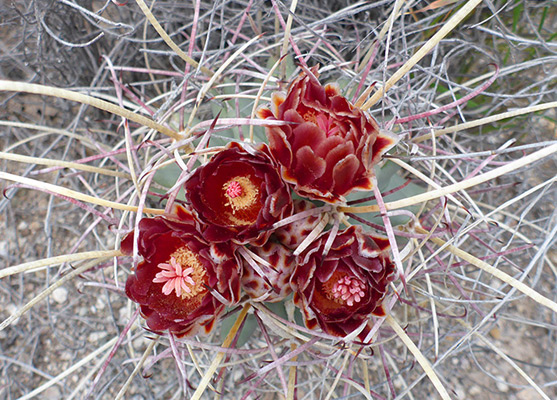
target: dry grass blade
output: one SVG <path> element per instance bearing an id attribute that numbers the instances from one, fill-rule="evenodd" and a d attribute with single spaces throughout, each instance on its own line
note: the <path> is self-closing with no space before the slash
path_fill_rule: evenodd
<path id="1" fill-rule="evenodd" d="M 557 143 L 543 149 L 485 173 L 466 180 L 418 195 L 396 201 L 385 203 L 386 210 L 394 210 L 422 203 L 470 188 L 489 181 L 513 171 L 550 156 L 557 152 Z M 343 212 L 360 213 L 375 212 L 379 211 L 379 207 L 375 205 L 370 206 L 350 207 L 339 207 L 339 210 Z"/>
<path id="2" fill-rule="evenodd" d="M 144 352 L 142 356 L 136 365 L 133 371 L 128 378 L 120 390 L 114 400 L 119 400 L 123 398 L 132 382 L 134 377 L 138 374 L 148 357 L 152 352 L 159 340 L 159 338 L 155 339 L 157 340 L 152 340 L 147 347 Z"/>
<path id="3" fill-rule="evenodd" d="M 59 264 L 98 258 L 111 257 L 116 257 L 123 254 L 118 250 L 110 250 L 108 251 L 91 251 L 87 252 L 63 255 L 49 258 L 46 258 L 17 265 L 5 268 L 0 270 L 0 279 L 5 277 L 24 272 L 34 272 L 45 267 Z"/>
<path id="4" fill-rule="evenodd" d="M 459 11 L 455 13 L 451 19 L 445 24 L 399 69 L 389 78 L 383 87 L 379 90 L 361 106 L 362 110 L 367 110 L 374 106 L 389 89 L 390 89 L 403 77 L 424 57 L 447 35 L 483 1 L 481 0 L 469 0 Z"/>
<path id="5" fill-rule="evenodd" d="M 30 301 L 14 313 L 0 324 L 0 331 L 4 330 L 7 327 L 37 304 L 53 293 L 55 289 L 59 288 L 67 282 L 99 264 L 111 258 L 112 257 L 104 257 L 92 261 L 70 272 L 62 277 L 43 291 L 37 295 Z"/>
<path id="6" fill-rule="evenodd" d="M 392 316 L 388 315 L 385 320 L 403 342 L 413 355 L 431 381 L 443 400 L 450 400 L 451 398 L 427 359 L 423 355 L 420 351 Z"/>
<path id="7" fill-rule="evenodd" d="M 218 352 L 213 361 L 203 377 L 196 390 L 190 400 L 199 400 L 203 395 L 209 383 L 224 357 L 226 353 Z M 237 333 L 243 322 L 250 308 L 250 304 L 246 304 L 239 313 L 237 318 L 234 324 L 230 330 L 224 341 L 222 345 L 223 348 L 229 347 Z"/>
<path id="8" fill-rule="evenodd" d="M 519 367 L 516 362 L 511 359 L 508 355 L 503 352 L 495 345 L 481 334 L 475 332 L 475 336 L 477 337 L 485 344 L 491 349 L 499 356 L 512 366 L 534 389 L 544 400 L 550 400 L 550 399 L 528 374 L 524 372 L 524 370 Z"/>
<path id="9" fill-rule="evenodd" d="M 84 194 L 80 192 L 69 189 L 52 184 L 3 172 L 0 171 L 0 179 L 8 180 L 26 185 L 32 187 L 43 189 L 47 191 L 90 203 L 113 209 L 137 212 L 138 207 L 119 203 Z M 165 214 L 164 210 L 148 208 L 143 208 L 143 212 L 160 215 Z"/>
<path id="10" fill-rule="evenodd" d="M 0 80 L 0 91 L 4 91 L 21 92 L 46 96 L 52 96 L 89 105 L 128 119 L 155 130 L 167 136 L 180 141 L 183 137 L 173 130 L 157 123 L 149 118 L 127 110 L 112 103 L 90 96 L 64 89 L 29 83 Z"/>
<path id="11" fill-rule="evenodd" d="M 295 399 L 296 389 L 297 369 L 295 365 L 293 365 L 289 368 L 288 385 L 288 389 L 287 400 L 293 400 Z M 296 344 L 292 343 L 290 347 L 291 352 L 296 350 Z M 296 356 L 292 358 L 293 363 L 297 360 L 297 356 Z"/>
<path id="12" fill-rule="evenodd" d="M 428 140 L 434 137 L 436 138 L 450 133 L 457 132 L 472 128 L 489 124 L 498 121 L 518 116 L 556 108 L 557 108 L 557 102 L 548 102 L 550 103 L 541 104 L 534 106 L 526 107 L 511 111 L 491 116 L 460 124 L 447 128 L 436 130 L 432 133 L 420 136 L 412 140 L 413 142 L 418 143 Z"/>
<path id="13" fill-rule="evenodd" d="M 19 400 L 27 400 L 35 397 L 46 390 L 53 385 L 58 384 L 64 379 L 74 373 L 81 368 L 89 363 L 101 354 L 106 351 L 106 354 L 100 359 L 102 360 L 106 359 L 109 355 L 109 350 L 111 346 L 113 346 L 117 339 L 118 338 L 113 338 L 112 340 L 108 341 L 101 346 L 93 352 L 88 355 L 52 379 L 46 382 L 45 383 L 26 395 L 20 398 Z"/>
<path id="14" fill-rule="evenodd" d="M 474 256 L 452 245 L 448 244 L 440 238 L 432 237 L 429 239 L 439 246 L 444 248 L 456 256 L 492 275 L 523 293 L 533 300 L 557 313 L 557 303 L 543 296 L 525 284 Z M 423 234 L 427 234 L 429 232 L 416 226 L 416 231 Z"/>
<path id="15" fill-rule="evenodd" d="M 195 68 L 199 68 L 205 74 L 209 76 L 213 76 L 213 72 L 209 69 L 203 66 L 199 66 L 198 62 L 194 60 L 185 53 L 180 48 L 168 35 L 154 16 L 143 0 L 136 0 L 136 2 L 149 21 L 165 42 L 176 54 L 186 62 L 191 65 Z"/>
<path id="16" fill-rule="evenodd" d="M 73 162 L 68 162 L 60 160 L 56 160 L 34 157 L 25 156 L 17 154 L 2 152 L 0 150 L 0 159 L 15 161 L 31 164 L 45 165 L 50 166 L 66 168 L 71 168 L 77 170 L 110 176 L 113 176 L 123 178 L 130 179 L 130 175 L 124 172 L 109 170 L 110 169 L 96 167 Z"/>

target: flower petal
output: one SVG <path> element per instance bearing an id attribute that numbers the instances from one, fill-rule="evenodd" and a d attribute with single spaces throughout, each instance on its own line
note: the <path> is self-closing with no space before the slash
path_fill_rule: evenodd
<path id="1" fill-rule="evenodd" d="M 375 243 L 373 236 L 365 233 L 360 226 L 353 226 L 338 233 L 327 255 L 323 258 L 323 249 L 331 233 L 327 232 L 323 234 L 298 257 L 298 262 L 291 280 L 291 285 L 295 292 L 294 297 L 295 304 L 302 309 L 306 326 L 311 327 L 317 324 L 327 333 L 337 336 L 343 337 L 361 328 L 358 335 L 362 340 L 369 331 L 369 326 L 365 325 L 371 314 L 384 313 L 381 303 L 387 291 L 388 283 L 394 279 L 395 267 L 386 253 L 387 247 L 377 252 L 381 247 Z"/>
<path id="2" fill-rule="evenodd" d="M 312 67 L 309 73 L 307 70 L 292 82 L 286 95 L 280 93 L 273 97 L 273 112 L 264 111 L 257 114 L 262 118 L 272 120 L 276 119 L 295 123 L 282 126 L 266 125 L 266 131 L 270 148 L 274 158 L 280 165 L 283 179 L 294 186 L 294 190 L 302 196 L 335 204 L 345 202 L 345 196 L 354 190 L 368 190 L 372 188 L 373 167 L 380 161 L 383 154 L 396 143 L 397 139 L 395 135 L 380 131 L 377 122 L 361 110 L 351 105 L 347 99 L 343 97 L 337 84 L 329 84 L 324 87 L 316 80 L 319 75 L 317 67 Z M 344 165 L 335 169 L 342 160 Z M 323 161 L 326 165 L 323 171 Z"/>
<path id="3" fill-rule="evenodd" d="M 213 156 L 209 162 L 197 169 L 185 183 L 187 201 L 203 226 L 202 233 L 206 240 L 217 243 L 231 241 L 240 245 L 248 243 L 255 245 L 263 245 L 272 233 L 270 229 L 275 222 L 290 215 L 292 211 L 292 199 L 286 184 L 281 178 L 279 167 L 273 160 L 267 146 L 263 144 L 255 148 L 242 144 L 232 142 L 222 151 Z M 278 141 L 284 141 L 284 131 L 276 130 Z M 285 157 L 290 157 L 288 146 L 283 146 Z"/>
<path id="4" fill-rule="evenodd" d="M 304 146 L 297 151 L 296 156 L 296 166 L 294 171 L 298 179 L 298 185 L 305 185 L 321 177 L 325 171 L 326 167 L 326 161 L 315 155 L 312 148 L 309 146 Z"/>
<path id="5" fill-rule="evenodd" d="M 141 314 L 145 318 L 148 328 L 158 333 L 167 330 L 177 336 L 192 335 L 203 329 L 214 325 L 214 321 L 224 313 L 224 305 L 211 294 L 210 290 L 215 291 L 230 304 L 239 301 L 241 265 L 234 252 L 236 247 L 229 243 L 221 246 L 221 263 L 215 263 L 209 256 L 209 245 L 201 236 L 197 230 L 197 224 L 190 213 L 184 211 L 179 214 L 150 218 L 145 218 L 140 221 L 138 235 L 138 250 L 143 259 L 126 281 L 125 293 L 130 299 L 140 305 Z M 222 275 L 221 269 L 226 269 L 227 283 L 223 291 L 217 285 L 215 276 Z"/>
<path id="6" fill-rule="evenodd" d="M 351 183 L 354 182 L 356 173 L 357 173 L 360 167 L 360 163 L 356 156 L 352 154 L 350 154 L 335 165 L 333 169 L 333 191 L 340 193 L 345 193 L 350 190 Z"/>

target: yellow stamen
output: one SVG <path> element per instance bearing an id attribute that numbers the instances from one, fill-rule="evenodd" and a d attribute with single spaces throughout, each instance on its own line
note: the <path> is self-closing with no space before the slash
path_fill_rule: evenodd
<path id="1" fill-rule="evenodd" d="M 225 196 L 229 201 L 224 205 L 232 207 L 232 213 L 234 214 L 239 211 L 247 209 L 251 207 L 257 202 L 259 195 L 259 190 L 248 177 L 240 176 L 233 178 L 223 185 L 223 189 L 225 192 Z M 254 221 L 246 221 L 230 216 L 233 219 L 238 219 L 238 221 L 233 220 L 240 225 L 249 225 Z"/>

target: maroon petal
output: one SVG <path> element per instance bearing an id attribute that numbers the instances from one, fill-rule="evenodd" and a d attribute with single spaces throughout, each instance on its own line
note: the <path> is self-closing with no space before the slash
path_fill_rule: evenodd
<path id="1" fill-rule="evenodd" d="M 313 123 L 306 122 L 293 129 L 292 151 L 296 153 L 300 148 L 308 146 L 312 146 L 316 143 L 322 143 L 326 138 L 325 132 Z"/>
<path id="2" fill-rule="evenodd" d="M 388 288 L 388 283 L 394 279 L 395 267 L 388 256 L 384 238 L 372 236 L 364 232 L 361 227 L 353 226 L 338 233 L 327 255 L 323 257 L 324 246 L 331 232 L 324 233 L 299 256 L 297 265 L 291 279 L 291 286 L 295 292 L 294 299 L 295 304 L 302 309 L 306 326 L 312 329 L 317 325 L 327 333 L 343 338 L 367 322 L 372 314 L 384 314 L 381 304 Z M 364 339 L 370 329 L 366 326 L 359 335 L 360 339 Z"/>
<path id="3" fill-rule="evenodd" d="M 205 239 L 212 242 L 223 242 L 232 241 L 239 244 L 263 245 L 272 233 L 272 227 L 275 222 L 290 215 L 292 211 L 292 200 L 286 183 L 281 179 L 279 167 L 274 162 L 266 145 L 261 145 L 256 148 L 247 148 L 238 143 L 232 142 L 222 151 L 218 153 L 206 164 L 196 169 L 185 185 L 187 200 L 202 225 L 202 233 Z M 276 140 L 284 142 L 283 131 L 276 130 Z M 280 147 L 284 155 L 288 157 L 289 145 Z"/>
<path id="4" fill-rule="evenodd" d="M 217 291 L 220 299 L 226 299 L 228 305 L 239 302 L 241 266 L 235 254 L 236 247 L 231 244 L 209 245 L 201 236 L 197 230 L 197 224 L 189 212 L 178 209 L 175 215 L 141 219 L 137 233 L 139 254 L 143 259 L 126 281 L 125 293 L 130 299 L 140 305 L 140 310 L 150 330 L 159 333 L 167 330 L 177 336 L 192 335 L 200 331 L 208 332 L 224 311 L 224 305 L 210 292 Z M 122 246 L 128 248 L 133 235 L 129 234 L 123 239 Z"/>
<path id="5" fill-rule="evenodd" d="M 374 166 L 380 161 L 383 154 L 397 142 L 396 135 L 381 132 L 375 120 L 359 109 L 350 104 L 341 94 L 337 84 L 330 84 L 323 87 L 317 82 L 318 68 L 313 66 L 309 75 L 304 72 L 292 82 L 286 95 L 278 94 L 273 98 L 273 112 L 264 111 L 257 114 L 262 118 L 271 120 L 276 119 L 292 122 L 291 125 L 266 127 L 271 153 L 281 167 L 281 174 L 286 181 L 294 185 L 294 190 L 302 196 L 331 203 L 344 203 L 346 195 L 355 190 L 369 190 L 372 186 L 371 178 Z M 343 166 L 336 168 L 343 161 Z"/>
<path id="6" fill-rule="evenodd" d="M 272 153 L 275 159 L 282 165 L 291 165 L 293 158 L 291 146 L 286 137 L 285 131 L 279 127 L 273 127 L 267 130 L 267 136 Z"/>
<path id="7" fill-rule="evenodd" d="M 297 151 L 296 156 L 297 163 L 294 171 L 295 175 L 298 179 L 298 184 L 302 186 L 314 181 L 322 176 L 326 168 L 326 161 L 315 155 L 312 148 L 309 146 L 304 146 Z"/>
<path id="8" fill-rule="evenodd" d="M 379 131 L 379 132 L 372 147 L 372 155 L 371 164 L 373 165 L 377 163 L 380 159 L 384 153 L 385 153 L 395 145 L 399 140 L 397 136 L 393 134 L 386 131 Z"/>
<path id="9" fill-rule="evenodd" d="M 333 190 L 337 192 L 344 193 L 350 190 L 351 182 L 355 182 L 355 177 L 357 172 L 360 167 L 360 163 L 356 156 L 352 154 L 350 154 L 338 163 L 335 166 L 333 170 Z"/>

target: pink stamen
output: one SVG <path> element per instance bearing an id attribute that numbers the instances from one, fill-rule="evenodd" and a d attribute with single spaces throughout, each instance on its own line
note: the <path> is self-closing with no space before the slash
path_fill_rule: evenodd
<path id="1" fill-rule="evenodd" d="M 235 181 L 233 181 L 228 184 L 228 186 L 226 190 L 226 194 L 231 198 L 235 198 L 243 194 L 243 189 L 239 182 Z"/>
<path id="2" fill-rule="evenodd" d="M 339 129 L 333 121 L 330 116 L 327 116 L 323 114 L 319 114 L 316 118 L 317 125 L 323 130 L 325 131 L 327 137 L 331 137 L 329 136 L 336 134 L 339 130 Z"/>
<path id="3" fill-rule="evenodd" d="M 341 278 L 333 285 L 332 292 L 333 296 L 338 299 L 339 298 L 346 302 L 347 305 L 350 306 L 361 301 L 365 294 L 365 284 L 357 278 L 344 276 L 346 277 Z"/>
<path id="4" fill-rule="evenodd" d="M 165 283 L 161 291 L 166 295 L 170 295 L 174 290 L 177 297 L 181 297 L 182 293 L 191 293 L 195 282 L 190 275 L 193 273 L 193 268 L 182 269 L 182 266 L 178 263 L 174 257 L 171 256 L 170 263 L 161 263 L 157 265 L 162 271 L 157 273 L 153 281 L 155 283 Z"/>

